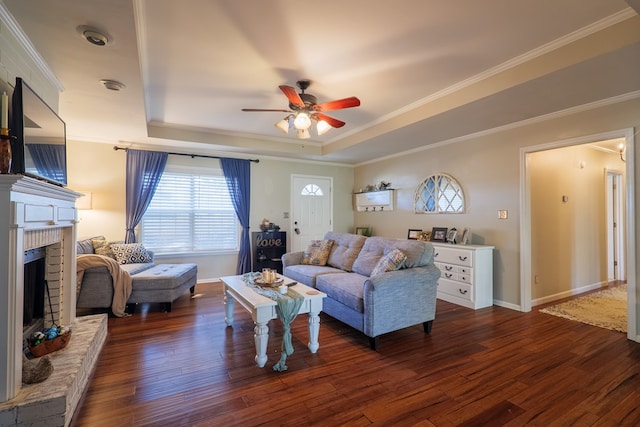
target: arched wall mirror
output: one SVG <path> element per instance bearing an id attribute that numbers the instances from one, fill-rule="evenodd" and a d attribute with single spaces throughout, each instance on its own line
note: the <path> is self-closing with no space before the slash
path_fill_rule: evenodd
<path id="1" fill-rule="evenodd" d="M 464 194 L 460 185 L 454 178 L 447 174 L 439 173 L 427 177 L 417 188 L 414 199 L 414 213 L 464 213 L 465 207 L 465 203 Z"/>

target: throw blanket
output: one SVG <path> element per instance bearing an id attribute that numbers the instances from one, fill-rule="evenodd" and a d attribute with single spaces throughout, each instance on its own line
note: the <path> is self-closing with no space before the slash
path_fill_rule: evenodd
<path id="1" fill-rule="evenodd" d="M 113 280 L 114 294 L 111 307 L 113 314 L 118 317 L 124 317 L 128 315 L 125 311 L 126 303 L 132 291 L 132 281 L 131 277 L 127 271 L 120 268 L 119 264 L 112 258 L 105 256 L 93 254 L 85 254 L 77 256 L 77 286 L 78 294 L 82 283 L 84 275 L 84 271 L 89 268 L 103 266 L 107 267 Z"/>
<path id="2" fill-rule="evenodd" d="M 282 294 L 271 289 L 260 287 L 254 283 L 255 279 L 261 277 L 261 273 L 246 273 L 243 277 L 244 282 L 258 293 L 276 301 L 277 305 L 276 310 L 283 326 L 283 339 L 280 360 L 273 367 L 273 371 L 286 371 L 288 368 L 285 363 L 288 356 L 294 353 L 291 337 L 290 325 L 297 315 L 304 301 L 304 297 L 291 289 L 289 289 L 287 294 Z"/>

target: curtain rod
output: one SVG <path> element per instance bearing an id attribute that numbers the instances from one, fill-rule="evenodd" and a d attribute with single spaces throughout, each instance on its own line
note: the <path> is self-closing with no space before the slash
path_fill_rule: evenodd
<path id="1" fill-rule="evenodd" d="M 219 159 L 224 158 L 219 156 L 214 156 L 195 154 L 191 154 L 172 152 L 167 152 L 167 154 L 172 155 L 187 156 L 193 158 L 197 157 L 202 158 L 208 158 Z M 113 148 L 115 151 L 122 150 L 126 151 L 129 149 L 125 147 L 114 146 Z M 260 159 L 247 159 L 251 162 L 259 163 Z"/>

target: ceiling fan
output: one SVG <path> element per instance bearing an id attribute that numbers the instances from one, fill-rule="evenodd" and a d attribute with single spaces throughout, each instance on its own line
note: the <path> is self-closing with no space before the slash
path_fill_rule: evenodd
<path id="1" fill-rule="evenodd" d="M 291 129 L 295 130 L 297 137 L 303 139 L 310 138 L 310 134 L 309 129 L 314 121 L 316 124 L 316 128 L 318 135 L 324 134 L 331 128 L 340 128 L 346 123 L 322 113 L 326 111 L 333 111 L 348 108 L 356 107 L 360 105 L 360 100 L 356 97 L 350 97 L 318 104 L 316 96 L 304 92 L 311 84 L 311 80 L 300 80 L 295 83 L 301 91 L 299 94 L 294 87 L 284 85 L 280 85 L 279 88 L 285 95 L 289 101 L 289 110 L 281 109 L 252 109 L 246 108 L 241 110 L 247 112 L 279 112 L 292 113 L 276 123 L 275 127 L 286 133 Z"/>

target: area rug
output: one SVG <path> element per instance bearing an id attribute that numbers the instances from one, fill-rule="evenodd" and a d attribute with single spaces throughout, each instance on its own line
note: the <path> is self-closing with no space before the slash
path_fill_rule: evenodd
<path id="1" fill-rule="evenodd" d="M 540 312 L 608 329 L 626 333 L 627 331 L 627 284 L 622 285 L 600 291 L 559 304 L 548 307 L 540 310 Z"/>

